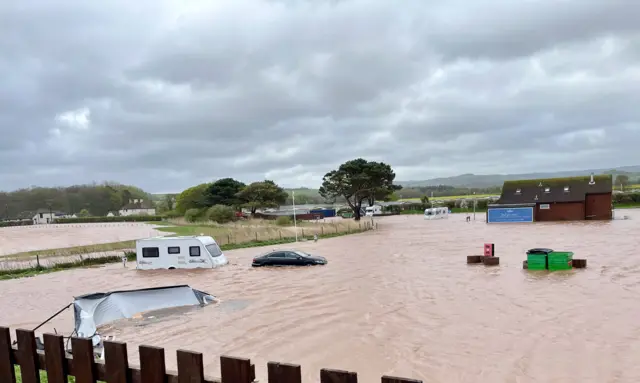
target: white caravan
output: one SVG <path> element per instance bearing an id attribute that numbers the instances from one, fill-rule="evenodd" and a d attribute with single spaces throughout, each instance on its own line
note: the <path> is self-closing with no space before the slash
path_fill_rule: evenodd
<path id="1" fill-rule="evenodd" d="M 447 207 L 434 207 L 436 208 L 431 208 L 425 209 L 424 214 L 424 220 L 444 219 L 448 218 L 449 212 L 449 208 Z"/>
<path id="2" fill-rule="evenodd" d="M 137 269 L 147 270 L 152 269 L 204 268 L 214 268 L 225 265 L 229 262 L 212 236 L 180 236 L 178 237 L 159 237 L 136 240 Z"/>
<path id="3" fill-rule="evenodd" d="M 378 215 L 382 214 L 382 209 L 380 205 L 375 205 L 373 206 L 367 206 L 365 209 L 365 216 L 371 216 Z"/>

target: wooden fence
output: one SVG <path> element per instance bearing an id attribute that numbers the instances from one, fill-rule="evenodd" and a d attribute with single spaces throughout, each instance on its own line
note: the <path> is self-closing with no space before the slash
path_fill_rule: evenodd
<path id="1" fill-rule="evenodd" d="M 75 383 L 94 383 L 98 382 L 115 383 L 250 383 L 255 381 L 255 368 L 249 359 L 220 356 L 220 379 L 205 377 L 203 367 L 203 354 L 181 350 L 177 351 L 177 372 L 167 371 L 165 365 L 165 353 L 163 347 L 139 346 L 140 367 L 129 366 L 126 343 L 114 342 L 105 342 L 105 363 L 95 360 L 91 339 L 71 338 L 72 356 L 68 356 L 64 348 L 64 339 L 61 335 L 47 334 L 43 335 L 44 352 L 37 349 L 34 331 L 16 329 L 17 349 L 12 346 L 10 330 L 0 326 L 0 383 L 15 383 L 17 378 L 14 366 L 19 366 L 22 383 L 45 383 L 40 381 L 40 370 L 46 371 L 47 383 L 67 383 L 69 375 L 75 377 Z M 268 383 L 301 383 L 301 366 L 283 363 L 268 362 Z M 321 369 L 320 374 L 320 383 L 357 383 L 357 373 L 330 369 Z M 383 376 L 380 383 L 423 383 L 417 380 L 388 376 Z"/>

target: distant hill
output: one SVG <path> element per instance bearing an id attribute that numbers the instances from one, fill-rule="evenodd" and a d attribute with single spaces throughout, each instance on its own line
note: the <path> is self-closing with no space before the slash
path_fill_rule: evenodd
<path id="1" fill-rule="evenodd" d="M 483 188 L 502 185 L 504 181 L 514 180 L 565 177 L 587 175 L 592 173 L 599 174 L 611 174 L 615 175 L 624 174 L 629 176 L 630 181 L 637 182 L 640 178 L 640 166 L 624 166 L 613 169 L 592 169 L 572 171 L 547 172 L 518 174 L 490 174 L 484 175 L 466 174 L 450 177 L 445 177 L 422 180 L 397 181 L 397 183 L 407 188 L 443 185 L 458 187 Z"/>

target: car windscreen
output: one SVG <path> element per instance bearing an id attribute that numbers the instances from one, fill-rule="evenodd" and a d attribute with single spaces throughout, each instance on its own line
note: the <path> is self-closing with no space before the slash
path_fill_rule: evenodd
<path id="1" fill-rule="evenodd" d="M 210 244 L 205 246 L 208 251 L 211 255 L 213 257 L 217 257 L 223 254 L 220 248 L 217 244 L 213 243 L 215 244 Z"/>

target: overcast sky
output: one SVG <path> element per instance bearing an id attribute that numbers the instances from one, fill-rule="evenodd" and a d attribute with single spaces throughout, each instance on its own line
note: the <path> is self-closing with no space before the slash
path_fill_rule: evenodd
<path id="1" fill-rule="evenodd" d="M 640 165 L 640 0 L 387 0 L 280 0 L 108 0 L 24 0 L 0 2 L 0 190 L 36 185 L 62 185 L 108 180 L 134 184 L 152 192 L 176 192 L 192 185 L 228 176 L 247 182 L 269 178 L 285 186 L 319 186 L 323 175 L 344 161 L 358 157 L 390 163 L 402 181 L 470 173 L 512 173 Z"/>

